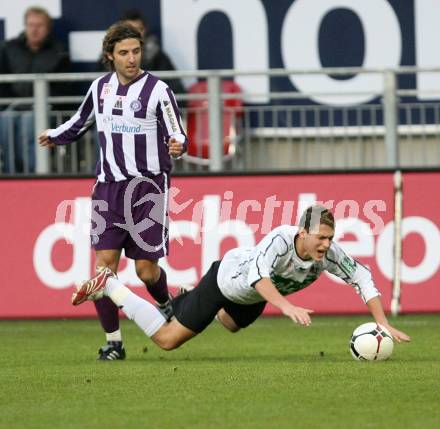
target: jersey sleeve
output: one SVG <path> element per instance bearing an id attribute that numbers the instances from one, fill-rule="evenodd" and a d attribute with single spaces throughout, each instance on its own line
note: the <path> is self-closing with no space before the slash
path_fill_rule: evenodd
<path id="1" fill-rule="evenodd" d="M 187 151 L 188 139 L 182 123 L 182 119 L 180 113 L 174 94 L 168 86 L 165 86 L 160 92 L 157 108 L 157 112 L 158 120 L 164 131 L 166 142 L 172 137 L 183 143 L 185 153 Z"/>
<path id="2" fill-rule="evenodd" d="M 93 92 L 94 84 L 92 84 L 89 89 L 82 103 L 75 114 L 67 121 L 55 129 L 49 130 L 48 137 L 50 138 L 51 142 L 57 145 L 64 145 L 69 144 L 79 139 L 95 122 L 95 115 L 93 99 Z"/>
<path id="3" fill-rule="evenodd" d="M 327 265 L 326 270 L 340 278 L 353 287 L 365 303 L 371 299 L 377 296 L 381 296 L 375 285 L 370 270 L 363 265 L 346 254 L 336 243 L 332 243 L 331 247 L 327 253 L 326 256 Z"/>
<path id="4" fill-rule="evenodd" d="M 288 240 L 285 234 L 283 234 L 280 228 L 277 228 L 264 237 L 257 245 L 255 249 L 255 257 L 250 261 L 248 277 L 248 285 L 254 287 L 257 282 L 263 278 L 270 278 L 273 271 L 280 258 L 287 254 L 289 249 Z"/>

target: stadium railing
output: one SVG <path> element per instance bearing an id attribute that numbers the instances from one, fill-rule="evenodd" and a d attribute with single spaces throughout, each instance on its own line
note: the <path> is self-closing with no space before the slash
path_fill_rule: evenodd
<path id="1" fill-rule="evenodd" d="M 311 70 L 293 70 L 277 69 L 261 71 L 216 70 L 160 72 L 155 73 L 161 78 L 180 77 L 190 82 L 207 79 L 207 94 L 195 93 L 177 94 L 178 101 L 201 100 L 200 106 L 181 108 L 184 121 L 190 116 L 205 117 L 200 126 L 208 127 L 209 143 L 209 157 L 198 164 L 184 158 L 176 162 L 175 171 L 195 173 L 209 171 L 217 172 L 224 171 L 313 170 L 390 168 L 409 167 L 432 167 L 440 165 L 440 94 L 438 89 L 424 90 L 422 100 L 417 99 L 421 92 L 407 83 L 416 81 L 419 73 L 440 73 L 440 69 L 422 69 L 414 67 L 402 67 L 393 70 L 350 68 Z M 75 111 L 60 108 L 61 104 L 79 105 L 86 90 L 77 96 L 50 96 L 49 82 L 64 82 L 67 88 L 76 82 L 88 83 L 100 75 L 96 73 L 0 75 L 0 85 L 19 82 L 32 82 L 35 96 L 28 98 L 0 98 L 0 135 L 2 139 L 0 173 L 14 174 L 14 158 L 17 147 L 23 146 L 24 173 L 31 173 L 29 150 L 35 150 L 36 174 L 93 173 L 97 156 L 96 133 L 89 132 L 82 139 L 82 143 L 59 148 L 53 153 L 37 148 L 29 148 L 29 132 L 36 136 L 44 129 L 58 125 L 71 116 Z M 232 94 L 222 93 L 221 80 L 264 75 L 271 81 L 270 87 L 276 88 L 279 79 L 286 79 L 291 75 L 312 77 L 322 75 L 343 78 L 366 74 L 379 76 L 383 83 L 381 92 L 371 91 L 343 93 L 346 103 L 332 102 L 332 96 L 341 100 L 341 92 L 280 92 L 254 93 L 247 90 Z M 233 116 L 232 123 L 237 123 L 233 156 L 226 159 L 223 152 L 223 115 Z M 26 114 L 35 119 L 18 129 L 14 124 L 14 118 L 23 118 Z M 226 101 L 242 97 L 243 105 L 239 111 L 229 107 Z M 370 100 L 364 103 L 358 103 L 359 97 Z M 4 167 L 10 165 L 7 173 Z"/>

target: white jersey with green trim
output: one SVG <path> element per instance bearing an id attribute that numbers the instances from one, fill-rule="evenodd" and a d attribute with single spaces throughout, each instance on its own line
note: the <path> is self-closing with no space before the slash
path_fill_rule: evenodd
<path id="1" fill-rule="evenodd" d="M 242 247 L 233 249 L 226 253 L 220 264 L 217 279 L 218 285 L 223 295 L 234 303 L 249 304 L 265 301 L 255 288 L 255 284 L 263 278 L 269 278 L 282 295 L 287 295 L 305 288 L 315 281 L 321 274 L 325 270 L 337 276 L 352 286 L 365 302 L 376 296 L 381 296 L 374 284 L 370 271 L 364 266 L 346 254 L 336 243 L 332 242 L 330 247 L 323 259 L 319 261 L 301 259 L 296 252 L 294 243 L 298 228 L 294 226 L 284 225 L 274 229 L 267 235 L 254 247 Z"/>

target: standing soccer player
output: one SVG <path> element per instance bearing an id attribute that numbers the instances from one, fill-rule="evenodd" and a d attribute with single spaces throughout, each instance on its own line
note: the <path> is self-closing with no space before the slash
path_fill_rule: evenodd
<path id="1" fill-rule="evenodd" d="M 97 182 L 92 193 L 92 223 L 91 240 L 96 253 L 96 269 L 98 273 L 108 268 L 117 273 L 122 248 L 127 257 L 135 260 L 136 272 L 167 318 L 171 317 L 172 308 L 169 299 L 166 274 L 158 265 L 158 259 L 168 254 L 168 215 L 167 210 L 171 157 L 176 158 L 185 153 L 188 143 L 174 95 L 166 84 L 140 67 L 143 41 L 141 34 L 132 26 L 119 22 L 109 28 L 103 41 L 103 56 L 113 72 L 95 80 L 91 85 L 83 102 L 74 116 L 56 129 L 44 131 L 39 137 L 39 145 L 50 147 L 69 144 L 81 137 L 96 121 L 101 155 L 96 168 Z M 125 351 L 119 326 L 118 308 L 108 297 L 95 303 L 100 322 L 106 334 L 107 344 L 99 350 L 98 360 L 125 359 Z"/>

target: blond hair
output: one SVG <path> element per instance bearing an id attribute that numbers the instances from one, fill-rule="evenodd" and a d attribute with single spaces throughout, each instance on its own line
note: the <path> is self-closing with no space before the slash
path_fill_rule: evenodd
<path id="1" fill-rule="evenodd" d="M 52 25 L 52 19 L 47 10 L 41 7 L 35 6 L 31 6 L 25 11 L 24 18 L 24 23 L 26 24 L 28 16 L 31 14 L 35 14 L 42 15 L 46 18 L 49 29 L 51 29 Z"/>

